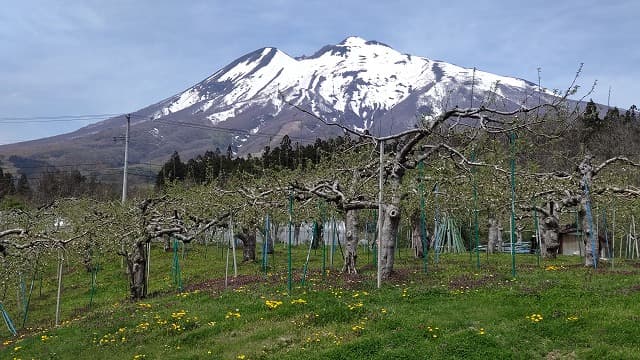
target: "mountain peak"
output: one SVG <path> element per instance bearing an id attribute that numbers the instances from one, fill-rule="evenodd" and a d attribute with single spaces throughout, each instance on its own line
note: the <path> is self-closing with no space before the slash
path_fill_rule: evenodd
<path id="1" fill-rule="evenodd" d="M 357 36 L 349 36 L 342 41 L 338 44 L 336 45 L 349 46 L 362 46 L 366 44 L 367 40 Z"/>
<path id="2" fill-rule="evenodd" d="M 391 47 L 385 44 L 374 40 L 370 41 L 367 40 L 363 38 L 356 36 L 349 36 L 339 43 L 338 46 L 358 47 L 362 47 L 368 45 L 378 45 L 388 47 Z"/>

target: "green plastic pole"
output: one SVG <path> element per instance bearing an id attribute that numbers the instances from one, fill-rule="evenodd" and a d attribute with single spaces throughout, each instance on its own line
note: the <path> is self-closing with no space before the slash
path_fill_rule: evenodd
<path id="1" fill-rule="evenodd" d="M 428 250 L 426 234 L 426 206 L 424 184 L 424 165 L 421 160 L 419 164 L 420 178 L 419 184 L 420 190 L 420 197 L 421 195 L 420 204 L 420 208 L 421 212 L 420 221 L 421 238 L 423 249 L 423 270 L 425 274 L 428 273 Z"/>
<path id="2" fill-rule="evenodd" d="M 89 307 L 93 306 L 92 305 L 94 295 L 96 290 L 96 285 L 97 267 L 94 266 L 94 269 L 92 269 L 91 280 L 90 299 Z"/>
<path id="3" fill-rule="evenodd" d="M 326 248 L 325 233 L 326 235 L 325 228 L 325 207 L 323 202 L 320 203 L 321 211 L 321 216 L 322 236 L 322 240 L 321 238 L 322 244 L 322 276 L 324 280 L 326 276 Z"/>
<path id="4" fill-rule="evenodd" d="M 22 273 L 20 273 L 20 287 L 19 298 L 20 304 L 18 305 L 22 307 L 22 312 L 24 313 L 26 306 L 26 301 L 27 303 L 26 296 L 26 285 Z"/>
<path id="5" fill-rule="evenodd" d="M 34 286 L 36 274 L 37 274 L 37 270 L 35 270 L 34 271 L 34 272 L 30 286 L 29 294 L 28 295 L 26 299 L 25 304 L 23 320 L 22 327 L 24 328 L 25 325 L 27 320 L 29 307 L 32 294 Z M 36 262 L 36 269 L 37 269 L 37 260 Z"/>
<path id="6" fill-rule="evenodd" d="M 512 277 L 516 278 L 515 243 L 515 227 L 516 229 L 515 220 L 515 161 L 515 133 L 511 132 L 510 140 L 511 144 L 511 244 L 512 266 Z"/>
<path id="7" fill-rule="evenodd" d="M 288 289 L 290 293 L 292 290 L 292 248 L 291 250 L 292 242 L 292 224 L 293 202 L 293 193 L 290 193 L 289 200 L 289 225 L 288 248 Z"/>
<path id="8" fill-rule="evenodd" d="M 435 204 L 434 223 L 434 232 L 435 240 L 434 238 L 435 250 L 435 263 L 437 264 L 439 260 L 440 249 L 439 249 L 442 239 L 442 235 L 445 233 L 441 233 L 441 228 L 445 229 L 440 226 L 440 218 L 439 220 L 440 215 L 439 211 L 438 194 L 439 189 L 437 183 L 434 188 L 434 200 Z"/>
<path id="9" fill-rule="evenodd" d="M 479 243 L 479 230 L 478 211 L 479 213 L 478 206 L 478 194 L 477 187 L 476 168 L 474 167 L 472 168 L 473 178 L 473 188 L 474 210 L 474 233 L 476 245 L 475 254 L 476 252 L 476 266 L 479 270 L 480 266 Z M 475 163 L 475 150 L 471 156 L 471 161 Z"/>
<path id="10" fill-rule="evenodd" d="M 264 241 L 262 255 L 262 267 L 266 277 L 268 270 L 268 246 L 270 234 L 270 222 L 269 215 L 267 215 L 265 219 L 265 224 Z"/>
<path id="11" fill-rule="evenodd" d="M 173 248 L 174 252 L 173 271 L 174 279 L 174 283 L 177 287 L 179 291 L 182 291 L 183 289 L 181 278 L 181 273 L 179 261 L 178 249 L 179 243 L 177 239 L 174 239 Z"/>
<path id="12" fill-rule="evenodd" d="M 2 314 L 3 319 L 7 327 L 12 334 L 13 336 L 17 336 L 17 330 L 16 330 L 14 325 L 9 316 L 9 315 L 4 308 L 1 302 L 0 303 L 0 311 Z"/>

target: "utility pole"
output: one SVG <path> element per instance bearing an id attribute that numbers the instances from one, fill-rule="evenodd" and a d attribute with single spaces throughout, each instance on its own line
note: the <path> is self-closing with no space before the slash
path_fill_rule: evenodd
<path id="1" fill-rule="evenodd" d="M 475 81 L 476 67 L 473 68 L 472 79 L 471 96 L 470 103 L 470 107 L 473 108 L 473 104 L 474 90 Z"/>
<path id="2" fill-rule="evenodd" d="M 384 145 L 384 141 L 379 140 L 379 157 L 379 185 L 378 224 L 378 236 L 377 259 L 377 288 L 381 288 L 382 276 L 382 237 L 383 215 L 383 167 Z"/>
<path id="3" fill-rule="evenodd" d="M 123 205 L 127 201 L 127 183 L 128 161 L 128 149 L 129 141 L 130 119 L 130 114 L 126 115 L 127 124 L 125 138 L 125 143 L 124 164 L 123 177 L 122 200 Z"/>

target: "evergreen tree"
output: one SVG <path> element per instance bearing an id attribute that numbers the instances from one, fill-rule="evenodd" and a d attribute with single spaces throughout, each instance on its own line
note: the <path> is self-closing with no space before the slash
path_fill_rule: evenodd
<path id="1" fill-rule="evenodd" d="M 15 190 L 13 178 L 12 174 L 7 172 L 5 173 L 0 167 L 0 199 L 8 195 L 11 195 L 15 193 Z"/>
<path id="2" fill-rule="evenodd" d="M 17 183 L 16 189 L 16 193 L 21 196 L 27 199 L 31 197 L 32 192 L 26 174 L 22 173 Z"/>
<path id="3" fill-rule="evenodd" d="M 604 118 L 605 123 L 617 122 L 620 118 L 620 113 L 618 107 L 613 107 L 615 108 L 609 108 Z"/>
<path id="4" fill-rule="evenodd" d="M 631 107 L 625 112 L 624 121 L 628 123 L 631 122 L 635 122 L 636 120 L 636 113 L 637 109 L 636 105 L 631 105 Z"/>
<path id="5" fill-rule="evenodd" d="M 162 187 L 166 181 L 183 180 L 186 178 L 186 172 L 187 174 L 186 166 L 181 160 L 179 154 L 175 150 L 171 157 L 163 166 L 156 178 L 156 187 Z"/>
<path id="6" fill-rule="evenodd" d="M 590 127 L 596 126 L 600 123 L 599 112 L 597 107 L 594 101 L 590 99 L 585 108 L 585 110 L 582 116 L 582 119 L 585 124 Z"/>

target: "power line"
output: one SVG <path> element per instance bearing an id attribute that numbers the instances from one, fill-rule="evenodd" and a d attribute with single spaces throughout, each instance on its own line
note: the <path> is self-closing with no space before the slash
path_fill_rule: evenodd
<path id="1" fill-rule="evenodd" d="M 68 164 L 54 165 L 46 164 L 48 165 L 26 166 L 16 166 L 14 163 L 14 167 L 21 169 L 55 169 L 67 167 L 95 166 L 108 165 L 104 163 L 79 163 L 77 164 Z M 158 164 L 141 162 L 139 163 L 133 163 L 129 166 L 143 165 L 159 167 L 163 166 L 162 164 Z M 118 167 L 115 169 L 122 169 L 122 167 Z M 108 168 L 113 168 L 112 166 Z"/>
<path id="2" fill-rule="evenodd" d="M 8 124 L 13 123 L 36 123 L 59 122 L 84 121 L 93 120 L 97 120 L 111 118 L 115 117 L 122 116 L 122 114 L 87 114 L 83 115 L 70 115 L 48 116 L 40 116 L 18 117 L 0 117 L 0 123 Z"/>
<path id="3" fill-rule="evenodd" d="M 100 120 L 117 117 L 124 117 L 126 114 L 118 113 L 106 113 L 104 114 L 91 114 L 69 115 L 41 116 L 9 117 L 0 117 L 0 124 L 10 124 L 39 123 L 62 122 Z M 157 123 L 173 126 L 180 126 L 198 129 L 230 133 L 236 135 L 245 135 L 253 137 L 274 138 L 272 137 L 283 136 L 285 134 L 259 132 L 253 133 L 249 130 L 244 129 L 227 127 L 211 126 L 180 121 L 172 121 L 161 119 L 155 119 L 150 116 L 146 116 L 135 114 L 131 114 L 132 117 L 148 120 Z M 318 137 L 289 136 L 290 139 L 300 141 L 307 141 L 311 142 L 315 141 Z"/>

